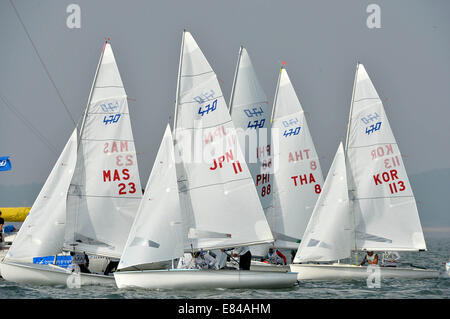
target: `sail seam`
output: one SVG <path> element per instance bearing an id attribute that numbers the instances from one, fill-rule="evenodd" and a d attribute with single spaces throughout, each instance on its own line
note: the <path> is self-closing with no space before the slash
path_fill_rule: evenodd
<path id="1" fill-rule="evenodd" d="M 132 199 L 141 199 L 141 197 L 126 197 L 114 196 L 110 196 L 104 195 L 106 196 L 100 195 L 95 195 L 77 194 L 68 194 L 68 196 L 73 196 L 78 197 L 80 196 L 85 197 L 89 197 L 106 198 L 115 198 Z M 79 184 L 78 186 L 80 186 Z"/>
<path id="2" fill-rule="evenodd" d="M 120 139 L 89 139 L 83 138 L 79 140 L 86 141 L 121 141 L 134 142 L 134 140 Z"/>
<path id="3" fill-rule="evenodd" d="M 99 88 L 112 88 L 110 87 L 119 88 L 125 88 L 122 86 L 109 85 L 107 86 L 98 86 L 94 87 L 94 89 Z"/>
<path id="4" fill-rule="evenodd" d="M 214 73 L 214 71 L 212 70 L 210 71 L 209 71 L 197 74 L 187 75 L 181 75 L 181 77 L 193 77 L 203 75 L 210 73 Z"/>
<path id="5" fill-rule="evenodd" d="M 388 143 L 377 143 L 368 145 L 358 146 L 354 146 L 348 147 L 350 150 L 350 148 L 354 149 L 359 148 L 370 147 L 379 145 L 383 145 L 390 144 L 397 145 L 397 143 L 395 142 L 390 142 Z"/>
<path id="6" fill-rule="evenodd" d="M 204 129 L 202 130 L 212 128 L 224 125 L 229 123 L 233 121 L 231 120 L 228 121 L 214 125 L 210 126 L 198 127 L 188 127 L 178 128 L 181 130 L 187 130 Z"/>
<path id="7" fill-rule="evenodd" d="M 212 101 L 219 98 L 223 97 L 223 95 L 222 95 L 215 97 L 211 99 L 205 100 L 201 103 L 199 103 L 196 101 L 191 101 L 181 102 L 178 104 L 179 106 L 184 104 L 188 104 L 195 103 L 202 104 L 206 102 Z"/>
<path id="8" fill-rule="evenodd" d="M 249 178 L 245 178 L 228 181 L 222 183 L 218 183 L 205 185 L 193 187 L 190 188 L 182 191 L 179 191 L 179 193 L 188 192 L 188 191 L 197 189 L 207 187 L 213 186 L 222 185 L 234 182 L 242 181 L 247 180 L 253 180 L 250 176 Z"/>
<path id="9" fill-rule="evenodd" d="M 268 102 L 266 99 L 265 101 L 261 101 L 255 102 L 244 104 L 233 105 L 233 108 L 240 107 L 242 107 L 250 105 L 264 103 L 268 104 Z"/>
<path id="10" fill-rule="evenodd" d="M 385 197 L 374 197 L 360 198 L 356 198 L 356 197 L 352 200 L 360 200 L 377 199 L 385 199 L 402 198 L 414 198 L 414 196 L 394 196 L 390 197 L 389 196 Z"/>
<path id="11" fill-rule="evenodd" d="M 354 103 L 355 103 L 366 100 L 380 100 L 380 98 L 363 98 L 359 100 L 355 100 Z"/>

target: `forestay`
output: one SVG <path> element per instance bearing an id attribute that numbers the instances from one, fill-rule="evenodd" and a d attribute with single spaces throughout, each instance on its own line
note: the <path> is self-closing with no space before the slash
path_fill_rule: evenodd
<path id="1" fill-rule="evenodd" d="M 349 121 L 348 144 L 347 155 L 354 185 L 354 211 L 356 219 L 357 249 L 380 250 L 417 250 L 426 249 L 425 243 L 414 196 L 406 173 L 401 154 L 393 134 L 380 99 L 363 65 L 359 64 L 357 68 L 351 113 Z"/>
<path id="2" fill-rule="evenodd" d="M 69 190 L 67 202 L 67 224 L 65 238 L 65 249 L 83 251 L 93 254 L 120 258 L 142 196 L 136 155 L 126 95 L 123 85 L 110 44 L 105 42 L 81 129 L 76 170 Z"/>
<path id="3" fill-rule="evenodd" d="M 119 269 L 178 258 L 183 255 L 183 251 L 184 245 L 182 233 L 182 219 L 179 200 L 174 155 L 173 140 L 169 125 L 168 124 L 152 169 L 146 188 L 119 264 Z"/>
<path id="4" fill-rule="evenodd" d="M 322 188 L 323 178 L 318 157 L 306 120 L 304 112 L 287 73 L 285 67 L 281 68 L 274 102 L 272 118 L 272 143 L 274 150 L 274 205 L 273 214 L 267 218 L 277 240 L 277 247 L 296 249 L 299 241 L 302 237 Z"/>
<path id="5" fill-rule="evenodd" d="M 77 129 L 75 129 L 65 146 L 35 201 L 27 217 L 20 228 L 18 233 L 6 255 L 6 259 L 19 259 L 26 258 L 28 262 L 32 262 L 32 257 L 56 255 L 62 251 L 66 218 L 66 200 L 68 188 L 74 172 L 76 161 L 77 139 Z"/>
<path id="6" fill-rule="evenodd" d="M 216 76 L 197 44 L 189 32 L 184 32 L 181 51 L 175 122 L 175 151 L 183 163 L 177 169 L 181 205 L 186 226 L 185 249 L 211 249 L 256 244 L 274 241 L 251 176 L 238 142 L 236 132 Z"/>
<path id="7" fill-rule="evenodd" d="M 319 197 L 296 254 L 294 262 L 323 261 L 332 261 L 349 257 L 354 246 L 353 223 L 350 212 L 350 205 L 348 196 L 347 175 L 344 150 L 341 142 L 337 151 L 329 171 L 322 191 Z"/>

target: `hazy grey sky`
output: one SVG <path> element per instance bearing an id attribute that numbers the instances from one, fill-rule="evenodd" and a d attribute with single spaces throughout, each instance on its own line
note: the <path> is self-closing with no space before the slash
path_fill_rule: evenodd
<path id="1" fill-rule="evenodd" d="M 355 67 L 358 60 L 364 64 L 384 104 L 392 129 L 403 154 L 408 173 L 413 174 L 439 168 L 449 168 L 450 112 L 450 0 L 412 1 L 351 0 L 346 1 L 190 0 L 177 1 L 59 0 L 13 1 L 72 116 L 78 121 L 85 107 L 104 39 L 109 36 L 127 94 L 132 100 L 129 104 L 142 185 L 146 183 L 168 119 L 173 114 L 181 36 L 183 28 L 191 32 L 220 79 L 224 96 L 229 97 L 239 46 L 246 46 L 271 104 L 273 99 L 280 63 L 286 60 L 288 72 L 305 111 L 309 114 L 308 124 L 326 175 L 340 140 L 345 138 Z M 0 156 L 11 156 L 13 171 L 0 173 L 0 185 L 44 182 L 75 126 L 47 76 L 9 1 L 0 0 L 0 92 L 49 142 L 56 152 L 44 143 L 0 101 Z M 381 28 L 368 29 L 366 6 L 377 3 L 381 10 Z M 68 29 L 66 7 L 77 3 L 81 10 L 81 28 Z"/>

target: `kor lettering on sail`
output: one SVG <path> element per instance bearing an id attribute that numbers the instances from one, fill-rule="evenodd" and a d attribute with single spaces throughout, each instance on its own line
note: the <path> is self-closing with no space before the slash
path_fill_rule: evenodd
<path id="1" fill-rule="evenodd" d="M 389 189 L 391 193 L 392 194 L 397 193 L 406 189 L 406 187 L 403 181 L 399 180 L 398 174 L 398 170 L 393 169 L 388 172 L 378 173 L 380 174 L 373 175 L 374 182 L 376 186 L 381 185 L 386 183 L 389 185 Z"/>

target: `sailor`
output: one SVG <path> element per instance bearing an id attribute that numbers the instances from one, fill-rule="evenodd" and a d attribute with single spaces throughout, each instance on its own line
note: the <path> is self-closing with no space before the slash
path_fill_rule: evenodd
<path id="1" fill-rule="evenodd" d="M 213 269 L 215 268 L 216 260 L 214 257 L 209 254 L 209 252 L 199 251 L 194 254 L 194 258 L 193 258 L 197 269 Z"/>
<path id="2" fill-rule="evenodd" d="M 70 254 L 72 258 L 72 265 L 73 271 L 77 272 L 86 273 L 91 273 L 88 268 L 89 266 L 89 261 L 88 257 L 86 253 L 82 253 L 76 252 L 71 251 Z"/>
<path id="3" fill-rule="evenodd" d="M 364 257 L 363 261 L 360 264 L 361 266 L 365 264 L 366 262 L 372 265 L 377 265 L 378 263 L 378 256 L 376 253 L 375 255 L 373 251 L 368 251 Z"/>
<path id="4" fill-rule="evenodd" d="M 395 267 L 397 266 L 397 262 L 400 258 L 400 256 L 398 252 L 393 251 L 391 252 L 387 252 L 383 253 L 382 258 L 382 266 L 387 267 Z"/>
<path id="5" fill-rule="evenodd" d="M 252 256 L 250 250 L 248 246 L 244 246 L 236 248 L 233 251 L 233 257 L 235 257 L 239 256 L 239 270 L 250 270 L 251 258 Z"/>
<path id="6" fill-rule="evenodd" d="M 274 248 L 275 247 L 270 247 L 266 258 L 265 261 L 267 263 L 274 264 L 285 265 L 286 263 L 286 259 L 285 255 L 280 252 L 279 250 Z"/>
<path id="7" fill-rule="evenodd" d="M 110 260 L 104 272 L 104 275 L 108 275 L 112 272 L 116 270 L 119 263 L 119 260 Z"/>

